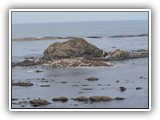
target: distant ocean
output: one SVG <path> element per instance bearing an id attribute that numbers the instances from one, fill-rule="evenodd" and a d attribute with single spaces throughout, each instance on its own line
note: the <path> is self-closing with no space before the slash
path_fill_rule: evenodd
<path id="1" fill-rule="evenodd" d="M 13 24 L 12 27 L 12 37 L 13 39 L 18 38 L 41 37 L 54 36 L 62 37 L 66 37 L 71 36 L 81 37 L 88 41 L 88 42 L 93 44 L 99 48 L 106 51 L 113 51 L 117 49 L 127 50 L 128 51 L 133 50 L 144 49 L 148 49 L 148 36 L 138 37 L 131 37 L 113 38 L 109 38 L 109 36 L 116 35 L 133 35 L 148 34 L 148 22 L 146 21 L 107 21 L 105 22 L 76 22 L 70 23 L 72 22 L 60 23 L 43 23 L 21 24 Z M 16 41 L 12 42 L 12 58 L 13 62 L 22 61 L 26 56 L 31 57 L 29 56 L 34 56 L 34 57 L 43 55 L 43 51 L 51 44 L 57 42 L 63 42 L 69 39 L 59 39 L 57 40 L 49 40 L 27 41 L 22 41 L 24 42 Z M 89 36 L 98 36 L 102 37 L 101 39 L 97 38 L 86 38 Z"/>
<path id="2" fill-rule="evenodd" d="M 12 24 L 12 38 L 17 38 L 36 37 L 44 37 L 51 36 L 66 37 L 71 36 L 82 37 L 84 38 L 88 36 L 96 36 L 107 37 L 113 35 L 128 35 L 144 34 L 148 34 L 148 21 L 146 20 L 136 20 L 132 21 L 106 21 L 88 22 L 70 22 L 44 23 L 35 23 L 17 24 Z"/>

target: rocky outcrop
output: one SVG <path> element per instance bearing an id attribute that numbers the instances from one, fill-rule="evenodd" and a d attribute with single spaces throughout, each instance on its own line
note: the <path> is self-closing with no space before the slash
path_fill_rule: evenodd
<path id="1" fill-rule="evenodd" d="M 130 52 L 119 50 L 121 49 L 118 49 L 112 52 L 107 56 L 107 60 L 111 61 L 115 60 L 113 61 L 119 60 L 123 60 L 131 58 L 132 56 Z"/>
<path id="2" fill-rule="evenodd" d="M 107 61 L 111 61 L 126 60 L 130 59 L 143 58 L 148 57 L 148 50 L 141 49 L 137 50 L 132 50 L 131 52 L 125 51 L 118 49 L 114 50 L 116 51 L 106 53 L 106 56 L 105 57 Z"/>
<path id="3" fill-rule="evenodd" d="M 95 46 L 89 43 L 83 39 L 81 38 L 71 38 L 70 40 L 62 43 L 57 42 L 53 44 L 50 45 L 44 52 L 43 60 L 48 60 L 46 61 L 50 60 L 50 61 L 59 59 L 70 58 L 85 57 L 85 56 L 96 57 L 102 57 L 103 55 L 103 51 L 98 48 Z"/>

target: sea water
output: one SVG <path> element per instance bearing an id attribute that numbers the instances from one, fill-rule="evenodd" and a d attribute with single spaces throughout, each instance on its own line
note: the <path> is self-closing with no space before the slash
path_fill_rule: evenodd
<path id="1" fill-rule="evenodd" d="M 142 58 L 140 59 L 128 60 L 116 62 L 112 63 L 114 67 L 87 68 L 41 68 L 40 66 L 34 67 L 18 67 L 12 68 L 12 79 L 15 82 L 21 81 L 34 83 L 34 86 L 28 87 L 24 87 L 12 86 L 12 98 L 18 98 L 18 101 L 13 101 L 12 108 L 34 108 L 28 104 L 18 104 L 18 102 L 40 98 L 45 99 L 52 103 L 52 104 L 45 106 L 40 106 L 40 108 L 148 108 L 148 90 L 149 92 L 148 83 L 148 58 Z M 148 36 L 138 37 L 131 37 L 113 38 L 109 38 L 109 36 L 116 35 L 127 35 L 148 34 L 148 25 L 147 21 L 105 21 L 101 22 L 85 22 L 51 23 L 21 24 L 12 24 L 12 38 L 38 37 L 53 36 L 58 36 L 63 37 L 72 36 L 81 37 L 93 44 L 99 48 L 106 51 L 113 51 L 117 49 L 120 49 L 128 51 L 142 49 L 148 49 Z M 30 57 L 43 56 L 43 51 L 51 44 L 57 42 L 63 42 L 69 39 L 61 39 L 59 40 L 51 40 L 29 41 L 12 41 L 12 62 L 18 62 L 22 61 L 26 57 Z M 80 96 L 90 97 L 88 96 L 101 95 L 109 96 L 113 98 L 118 97 L 123 97 L 127 99 L 120 101 L 98 102 L 94 103 L 86 102 L 87 103 L 70 100 L 65 103 L 57 102 L 53 102 L 52 98 L 56 97 L 65 96 L 69 98 L 72 98 Z M 86 81 L 85 79 L 92 76 L 100 78 L 99 80 L 94 82 Z M 128 89 L 124 92 L 120 92 L 119 89 L 120 86 L 124 86 Z M 101 39 L 97 38 L 86 38 L 89 36 L 98 36 L 102 37 Z M 38 69 L 42 70 L 44 72 L 38 73 L 34 72 Z M 40 85 L 50 85 L 50 87 L 40 87 Z M 144 88 L 140 90 L 136 90 L 136 87 L 141 87 Z M 84 88 L 89 88 L 92 90 L 84 90 Z M 44 77 L 46 81 L 41 80 Z M 65 80 L 65 84 L 61 83 Z M 118 79 L 120 82 L 116 82 Z"/>

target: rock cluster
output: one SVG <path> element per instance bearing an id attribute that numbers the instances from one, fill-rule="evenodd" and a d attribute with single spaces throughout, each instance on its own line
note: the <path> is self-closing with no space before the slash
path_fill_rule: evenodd
<path id="1" fill-rule="evenodd" d="M 38 106 L 52 104 L 46 100 L 42 99 L 38 98 L 40 99 L 35 99 L 30 101 L 30 104 L 35 107 Z"/>

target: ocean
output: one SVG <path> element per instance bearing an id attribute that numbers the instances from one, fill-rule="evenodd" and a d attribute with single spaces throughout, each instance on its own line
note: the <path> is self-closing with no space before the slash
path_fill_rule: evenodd
<path id="1" fill-rule="evenodd" d="M 17 67 L 12 68 L 12 79 L 15 82 L 21 81 L 22 82 L 33 82 L 35 86 L 27 87 L 12 86 L 12 98 L 19 98 L 16 100 L 12 101 L 12 108 L 48 108 L 52 109 L 57 108 L 101 108 L 110 109 L 115 108 L 119 109 L 130 108 L 142 108 L 146 109 L 149 105 L 149 92 L 148 62 L 148 58 L 139 58 L 141 59 L 126 60 L 122 61 L 112 62 L 113 67 L 82 68 L 44 68 L 40 66 L 32 67 Z M 129 51 L 135 50 L 142 49 L 148 50 L 148 36 L 130 37 L 110 38 L 110 36 L 117 35 L 133 35 L 148 34 L 148 21 L 137 21 L 108 21 L 86 22 L 76 22 L 54 23 L 39 23 L 17 24 L 12 24 L 12 39 L 20 38 L 39 37 L 53 36 L 64 37 L 72 36 L 81 37 L 93 44 L 99 48 L 108 52 L 118 49 Z M 27 57 L 34 57 L 43 56 L 43 51 L 51 44 L 57 42 L 63 42 L 69 39 L 58 39 L 56 40 L 48 40 L 26 41 L 12 41 L 12 62 L 18 62 L 22 61 Z M 118 97 L 124 97 L 126 100 L 118 101 L 115 100 L 106 102 L 84 102 L 74 101 L 70 99 L 80 96 L 90 97 L 91 96 L 96 96 L 98 95 L 105 96 L 109 96 L 113 98 Z M 38 99 L 38 98 L 45 99 L 51 103 L 50 105 L 34 107 L 29 104 L 29 100 Z M 53 102 L 51 98 L 65 96 L 70 100 L 67 102 Z M 92 76 L 100 79 L 94 82 L 86 81 L 85 79 Z M 128 89 L 124 92 L 119 91 L 119 86 L 123 86 Z M 103 38 L 88 38 L 88 36 L 99 36 Z M 34 72 L 38 69 L 44 71 L 39 73 Z M 41 85 L 50 85 L 50 87 L 41 87 Z M 136 87 L 142 87 L 142 90 L 136 90 Z M 43 77 L 46 80 L 42 80 Z M 120 82 L 115 82 L 118 80 Z"/>
<path id="2" fill-rule="evenodd" d="M 148 34 L 148 21 L 146 20 L 137 20 L 133 21 L 107 21 L 89 22 L 72 22 L 46 23 L 36 23 L 18 24 L 13 24 L 12 27 L 12 38 L 16 38 L 35 37 L 39 37 L 54 36 L 58 36 L 65 37 L 69 36 L 84 37 L 82 38 L 89 36 L 96 36 L 107 37 L 113 35 L 128 35 L 145 34 L 143 33 Z"/>

